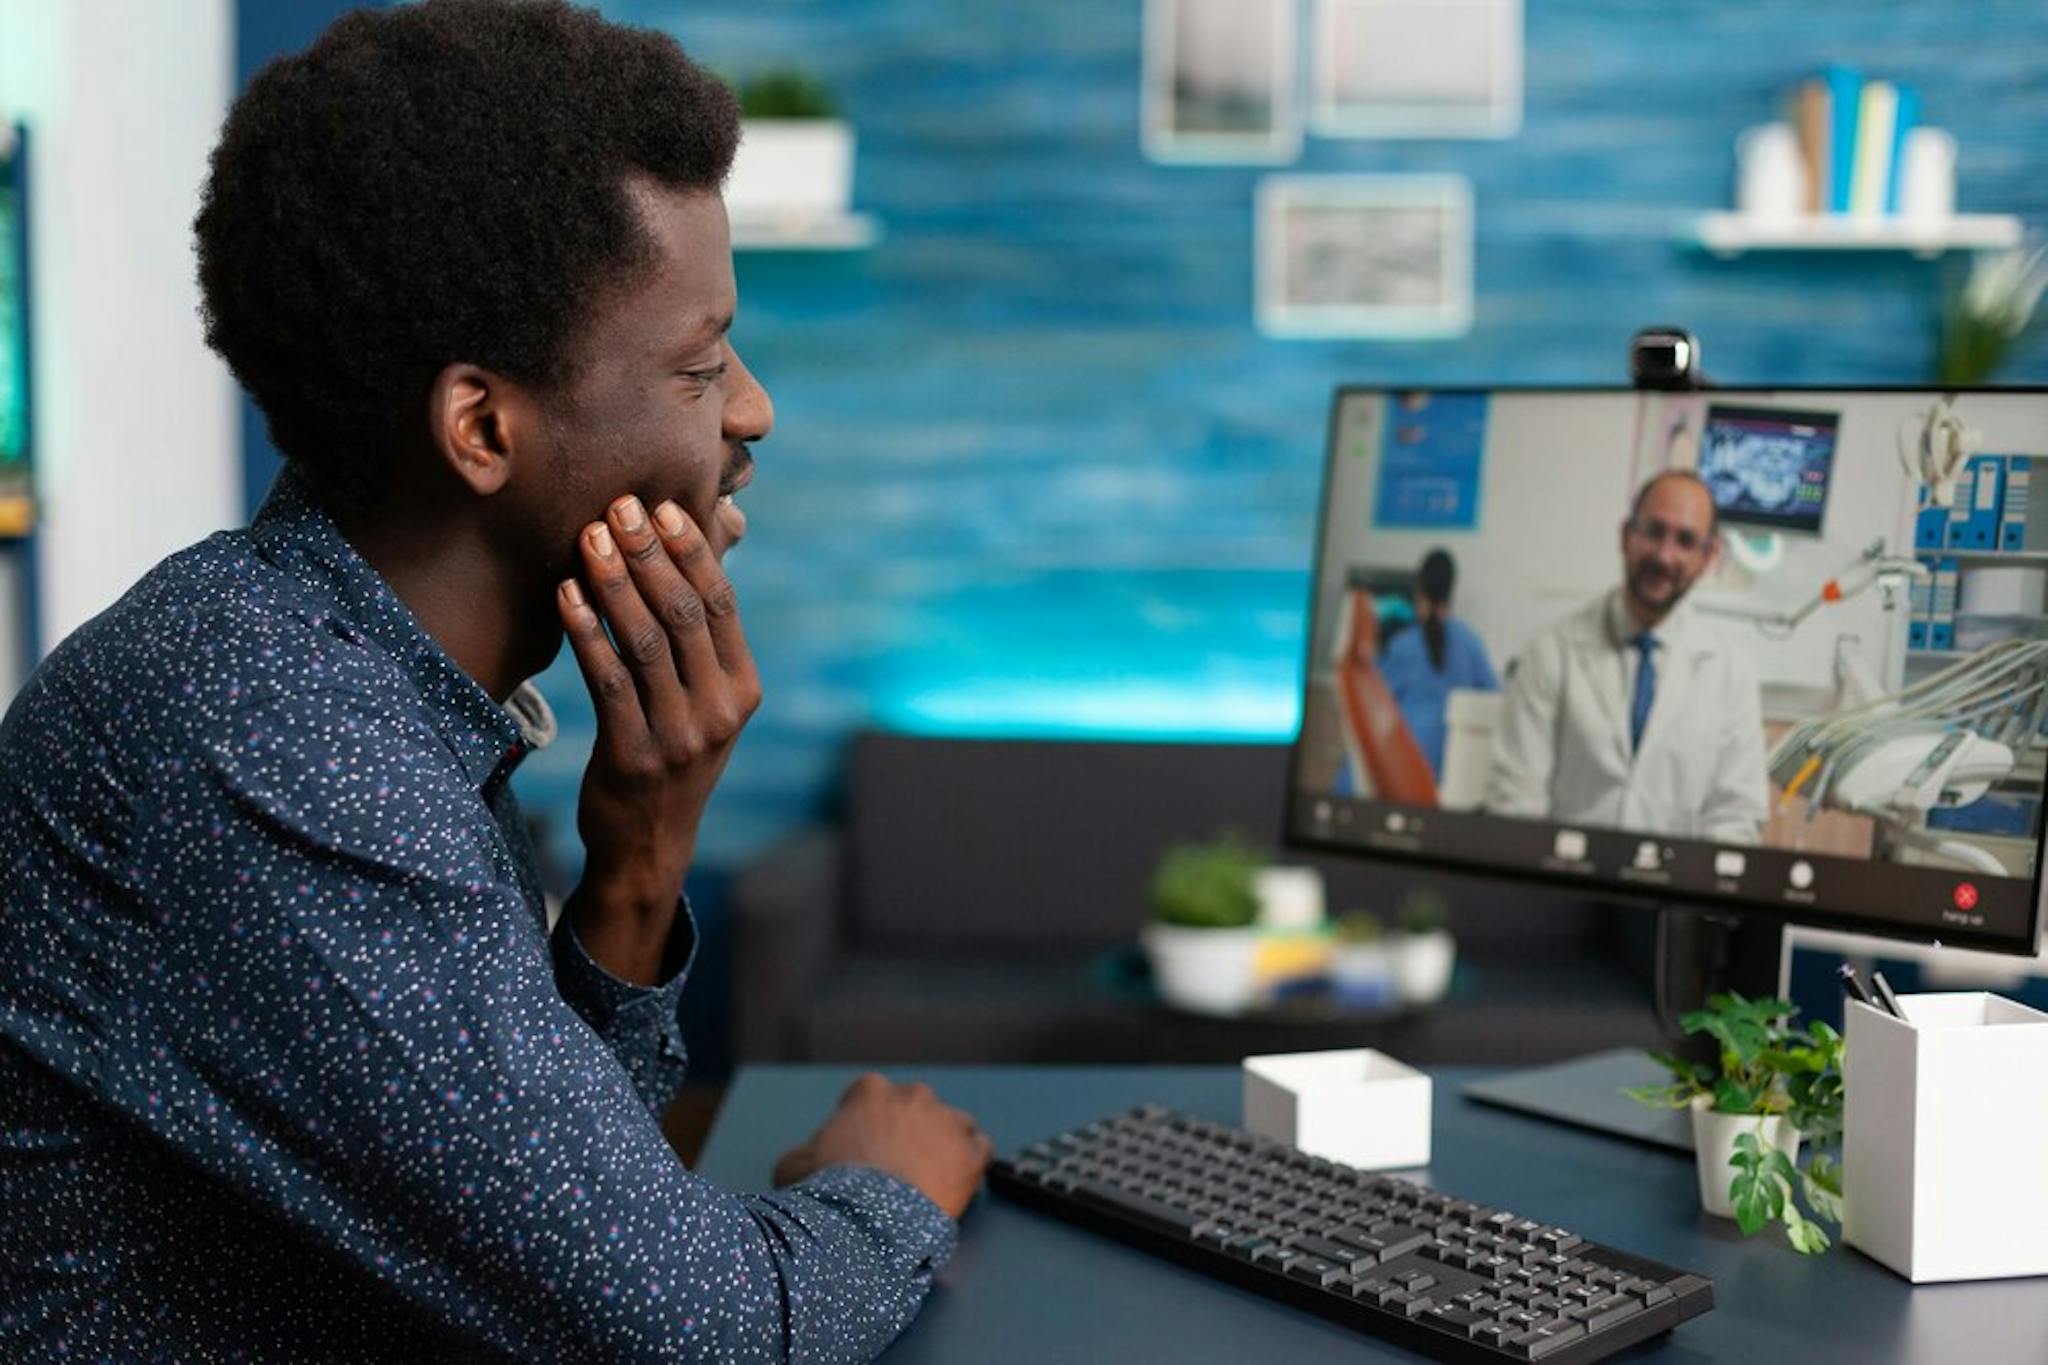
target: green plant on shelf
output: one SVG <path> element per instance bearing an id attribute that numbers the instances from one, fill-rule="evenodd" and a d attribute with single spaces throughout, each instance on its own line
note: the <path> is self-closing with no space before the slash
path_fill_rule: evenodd
<path id="1" fill-rule="evenodd" d="M 1685 1014 L 1680 1022 L 1687 1035 L 1708 1034 L 1717 1045 L 1717 1062 L 1696 1061 L 1660 1051 L 1648 1054 L 1674 1076 L 1671 1084 L 1628 1088 L 1629 1097 L 1656 1108 L 1685 1109 L 1704 1096 L 1718 1113 L 1757 1116 L 1757 1130 L 1737 1135 L 1730 1192 L 1740 1229 L 1748 1237 L 1773 1221 L 1782 1222 L 1790 1245 L 1804 1254 L 1819 1254 L 1831 1244 L 1818 1220 L 1841 1223 L 1841 1168 L 1837 1155 L 1843 1115 L 1843 1037 L 1825 1022 L 1813 1021 L 1802 1030 L 1793 1023 L 1796 1008 L 1777 999 L 1751 1000 L 1732 992 L 1710 997 L 1706 1009 Z M 1796 1129 L 1812 1151 L 1804 1167 L 1762 1138 L 1763 1119 L 1781 1115 Z"/>
<path id="2" fill-rule="evenodd" d="M 1449 908 L 1447 900 L 1441 892 L 1429 887 L 1421 887 L 1412 891 L 1402 900 L 1398 914 L 1400 925 L 1407 934 L 1414 936 L 1431 934 L 1449 928 Z"/>
<path id="3" fill-rule="evenodd" d="M 833 119 L 839 116 L 837 100 L 829 87 L 821 80 L 807 72 L 793 68 L 778 68 L 761 72 L 737 81 L 726 80 L 735 89 L 743 118 L 764 120 Z"/>
<path id="4" fill-rule="evenodd" d="M 2039 303 L 2048 284 L 2048 244 L 1974 256 L 1960 286 L 1948 290 L 1940 312 L 1937 345 L 1936 381 L 1941 384 L 1978 385 L 1992 378 L 2040 325 Z"/>
<path id="5" fill-rule="evenodd" d="M 1331 931 L 1334 941 L 1343 945 L 1367 945 L 1379 942 L 1384 936 L 1384 924 L 1378 915 L 1367 909 L 1350 909 L 1339 914 L 1333 921 Z"/>
<path id="6" fill-rule="evenodd" d="M 1259 907 L 1254 878 L 1267 859 L 1237 836 L 1225 836 L 1212 841 L 1183 843 L 1169 847 L 1161 856 L 1150 882 L 1149 897 L 1154 916 L 1160 923 L 1187 928 L 1240 929 L 1255 924 Z"/>

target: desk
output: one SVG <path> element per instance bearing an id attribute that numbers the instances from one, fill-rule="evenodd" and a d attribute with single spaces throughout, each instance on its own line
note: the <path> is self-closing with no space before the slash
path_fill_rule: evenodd
<path id="1" fill-rule="evenodd" d="M 1773 1231 L 1745 1241 L 1732 1225 L 1699 1212 L 1694 1168 L 1688 1158 L 1469 1103 L 1456 1090 L 1479 1071 L 1437 1070 L 1432 1183 L 1461 1196 L 1565 1225 L 1584 1236 L 1712 1277 L 1717 1308 L 1623 1358 L 1631 1362 L 1840 1365 L 2037 1365 L 2048 1358 L 2048 1279 L 1912 1287 L 1853 1250 L 1837 1246 L 1821 1258 L 1800 1257 Z M 891 1365 L 1105 1362 L 1286 1360 L 1292 1365 L 1418 1358 L 1372 1338 L 986 1195 L 968 1211 L 959 1247 L 918 1319 L 886 1356 Z M 891 1073 L 929 1081 L 943 1097 L 973 1113 L 1003 1151 L 1145 1100 L 1231 1123 L 1240 1120 L 1239 1077 L 1234 1068 L 937 1067 Z M 857 1071 L 845 1067 L 758 1066 L 739 1071 L 698 1168 L 728 1188 L 765 1188 L 774 1157 L 806 1136 Z"/>

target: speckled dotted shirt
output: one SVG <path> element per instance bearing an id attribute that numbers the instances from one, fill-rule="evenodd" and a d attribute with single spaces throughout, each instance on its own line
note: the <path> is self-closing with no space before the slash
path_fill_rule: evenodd
<path id="1" fill-rule="evenodd" d="M 912 1317 L 955 1236 L 952 1221 L 907 1184 L 872 1170 L 833 1167 L 772 1195 L 730 1196 L 690 1174 L 666 1146 L 655 1120 L 684 1075 L 677 1007 L 688 962 L 652 989 L 612 979 L 564 929 L 551 936 L 507 779 L 524 751 L 520 728 L 444 653 L 288 474 L 249 531 L 220 534 L 166 562 L 48 658 L 0 724 L 0 1360 L 868 1360 Z"/>

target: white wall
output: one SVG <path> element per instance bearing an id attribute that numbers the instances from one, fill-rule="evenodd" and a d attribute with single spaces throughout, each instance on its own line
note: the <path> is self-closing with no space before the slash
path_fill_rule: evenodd
<path id="1" fill-rule="evenodd" d="M 233 90 L 233 0 L 0 0 L 0 115 L 27 123 L 32 136 L 32 233 L 37 485 L 43 513 L 39 562 L 43 644 L 47 647 L 109 604 L 162 556 L 240 518 L 239 410 L 232 378 L 203 343 L 190 234 L 200 186 Z M 0 677 L 0 706 L 18 680 Z"/>

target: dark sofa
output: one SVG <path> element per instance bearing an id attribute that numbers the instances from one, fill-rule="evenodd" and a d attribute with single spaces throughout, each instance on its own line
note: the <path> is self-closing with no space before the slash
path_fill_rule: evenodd
<path id="1" fill-rule="evenodd" d="M 1430 1010 L 1367 1021 L 1217 1020 L 1170 1012 L 1151 998 L 1129 948 L 1146 917 L 1145 884 L 1161 847 L 1232 827 L 1277 845 L 1286 763 L 1284 746 L 949 739 L 867 733 L 850 746 L 838 827 L 782 845 L 739 874 L 732 891 L 737 1051 L 740 1061 L 1220 1063 L 1258 1052 L 1370 1045 L 1417 1064 L 1538 1062 L 1617 1045 L 1654 1045 L 1659 1038 L 1649 999 L 1649 920 L 1642 907 L 1601 905 L 1540 889 L 1345 858 L 1283 854 L 1324 870 L 1332 911 L 1357 904 L 1385 912 L 1425 878 L 1446 894 L 1461 956 L 1452 997 Z"/>

